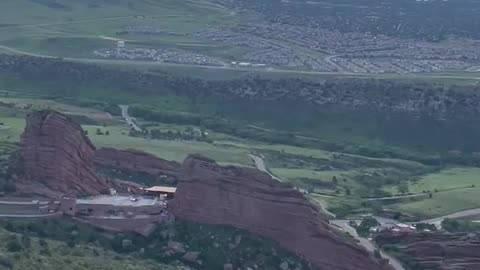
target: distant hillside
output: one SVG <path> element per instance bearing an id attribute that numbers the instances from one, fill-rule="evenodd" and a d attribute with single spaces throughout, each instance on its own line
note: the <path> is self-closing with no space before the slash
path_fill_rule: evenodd
<path id="1" fill-rule="evenodd" d="M 458 154 L 476 155 L 480 150 L 480 144 L 477 139 L 480 134 L 479 116 L 480 96 L 475 86 L 438 85 L 426 83 L 360 79 L 313 81 L 294 79 L 271 79 L 251 78 L 213 81 L 180 77 L 159 73 L 149 73 L 102 68 L 98 66 L 67 62 L 57 59 L 46 59 L 27 57 L 3 56 L 0 62 L 0 88 L 46 96 L 67 99 L 71 102 L 100 102 L 118 104 L 136 104 L 147 110 L 133 112 L 136 116 L 154 120 L 206 126 L 211 129 L 240 136 L 311 147 L 317 147 L 372 156 L 416 158 L 435 153 L 456 153 L 453 158 L 458 159 Z M 264 134 L 242 129 L 246 125 L 252 124 L 274 129 L 282 132 Z M 291 134 L 303 134 L 318 139 L 311 141 Z M 397 148 L 416 150 L 414 154 L 409 154 Z"/>

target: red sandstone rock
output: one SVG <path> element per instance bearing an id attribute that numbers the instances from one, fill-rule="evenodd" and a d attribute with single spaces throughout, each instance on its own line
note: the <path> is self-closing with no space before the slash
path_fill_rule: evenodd
<path id="1" fill-rule="evenodd" d="M 373 259 L 367 251 L 354 244 L 343 241 L 333 232 L 327 222 L 311 204 L 298 192 L 291 187 L 274 180 L 266 174 L 254 169 L 233 167 L 224 167 L 217 165 L 214 161 L 198 156 L 190 156 L 184 162 L 175 198 L 169 205 L 171 212 L 178 218 L 200 223 L 231 226 L 249 231 L 254 234 L 274 240 L 282 247 L 312 263 L 320 270 L 379 270 L 383 267 Z"/>
<path id="2" fill-rule="evenodd" d="M 160 159 L 151 154 L 136 150 L 119 150 L 111 148 L 100 148 L 95 155 L 95 163 L 100 165 L 107 166 L 130 171 L 146 173 L 147 174 L 155 177 L 164 175 L 168 176 L 177 177 L 180 173 L 181 165 L 177 162 Z"/>
<path id="3" fill-rule="evenodd" d="M 57 112 L 47 110 L 35 112 L 28 116 L 25 130 L 21 137 L 16 169 L 21 173 L 16 183 L 18 194 L 37 195 L 52 198 L 57 198 L 62 195 L 94 195 L 106 192 L 111 187 L 108 180 L 96 174 L 93 162 L 95 151 L 95 147 L 84 133 L 81 126 L 66 116 Z"/>
<path id="4" fill-rule="evenodd" d="M 375 241 L 381 246 L 388 244 L 389 245 L 395 244 L 398 248 L 397 252 L 403 254 L 405 258 L 422 269 L 443 270 L 473 270 L 480 269 L 480 235 L 475 234 L 459 233 L 452 234 L 443 232 L 429 233 L 397 233 L 383 232 L 375 237 Z"/>

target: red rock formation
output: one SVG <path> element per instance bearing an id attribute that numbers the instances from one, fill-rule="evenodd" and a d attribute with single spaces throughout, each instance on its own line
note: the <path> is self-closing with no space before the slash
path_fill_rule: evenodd
<path id="1" fill-rule="evenodd" d="M 110 187 L 109 181 L 96 175 L 93 163 L 95 147 L 84 133 L 81 126 L 64 115 L 53 111 L 37 111 L 28 116 L 25 130 L 21 137 L 16 169 L 21 174 L 16 182 L 17 192 L 21 194 L 36 195 L 52 198 L 56 198 L 62 195 L 95 195 L 107 191 Z"/>
<path id="2" fill-rule="evenodd" d="M 177 162 L 160 159 L 151 154 L 136 150 L 119 150 L 111 148 L 100 148 L 95 155 L 95 163 L 101 165 L 129 171 L 140 172 L 156 177 L 165 175 L 168 176 L 177 177 L 180 173 L 181 165 Z"/>
<path id="3" fill-rule="evenodd" d="M 282 247 L 312 263 L 320 270 L 378 270 L 383 268 L 370 256 L 367 251 L 351 243 L 343 241 L 335 234 L 316 208 L 311 205 L 301 194 L 290 187 L 277 181 L 272 180 L 270 176 L 254 169 L 233 167 L 224 167 L 217 165 L 214 161 L 198 156 L 190 156 L 184 162 L 175 199 L 169 204 L 170 210 L 176 218 L 207 224 L 232 226 L 275 241 Z"/>
<path id="4" fill-rule="evenodd" d="M 480 235 L 475 234 L 459 233 L 453 234 L 440 232 L 432 233 L 397 233 L 383 232 L 375 237 L 375 241 L 380 245 L 395 245 L 397 252 L 403 255 L 402 257 L 409 261 L 411 265 L 415 265 L 420 269 L 445 270 L 473 270 L 480 269 Z"/>

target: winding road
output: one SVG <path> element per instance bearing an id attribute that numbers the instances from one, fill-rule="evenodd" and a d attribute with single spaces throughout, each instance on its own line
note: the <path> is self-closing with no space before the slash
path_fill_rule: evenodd
<path id="1" fill-rule="evenodd" d="M 278 181 L 282 182 L 284 181 L 280 178 L 274 175 L 267 169 L 264 159 L 261 157 L 253 154 L 249 154 L 249 156 L 252 160 L 254 163 L 256 168 L 261 171 L 266 173 L 272 177 L 274 179 Z"/>
<path id="2" fill-rule="evenodd" d="M 330 223 L 340 228 L 344 231 L 349 233 L 351 235 L 357 240 L 358 240 L 360 245 L 367 249 L 368 251 L 373 253 L 373 252 L 378 249 L 369 240 L 362 237 L 358 235 L 355 229 L 348 224 L 348 221 L 342 220 L 338 220 L 336 221 L 334 220 Z M 379 250 L 383 258 L 384 258 L 388 259 L 391 266 L 396 270 L 406 270 L 401 264 L 398 260 L 391 256 L 380 250 Z"/>
<path id="3" fill-rule="evenodd" d="M 119 106 L 121 109 L 122 116 L 128 125 L 136 131 L 138 132 L 142 132 L 143 131 L 135 122 L 133 118 L 129 116 L 128 112 L 129 106 L 127 105 L 119 105 Z"/>

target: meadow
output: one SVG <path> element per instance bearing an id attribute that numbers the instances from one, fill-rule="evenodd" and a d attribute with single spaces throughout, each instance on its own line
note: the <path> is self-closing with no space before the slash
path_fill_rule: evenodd
<path id="1" fill-rule="evenodd" d="M 248 156 L 248 150 L 234 147 L 219 147 L 206 142 L 195 141 L 163 140 L 141 138 L 128 136 L 129 128 L 126 126 L 110 126 L 106 127 L 98 126 L 83 126 L 88 132 L 90 140 L 98 147 L 111 147 L 119 149 L 137 149 L 151 153 L 161 158 L 181 162 L 190 154 L 201 154 L 222 163 L 235 164 L 239 164 L 243 166 L 248 166 L 253 164 Z M 96 130 L 99 128 L 103 131 L 109 131 L 110 135 L 96 135 Z"/>
<path id="2" fill-rule="evenodd" d="M 203 42 L 189 38 L 184 35 L 208 28 L 211 25 L 226 25 L 234 23 L 237 19 L 231 12 L 223 7 L 204 0 L 184 0 L 138 1 L 134 2 L 125 0 L 115 1 L 79 1 L 67 0 L 60 3 L 54 0 L 33 1 L 25 0 L 7 0 L 0 3 L 0 45 L 9 47 L 35 54 L 42 54 L 51 56 L 93 58 L 93 51 L 106 48 L 114 48 L 119 37 L 115 34 L 127 27 L 146 26 L 156 27 L 163 30 L 167 33 L 173 32 L 177 35 L 142 36 L 138 35 L 121 36 L 120 39 L 146 47 L 166 48 L 179 46 L 191 49 L 206 49 L 211 53 L 219 50 L 208 42 Z"/>
<path id="3" fill-rule="evenodd" d="M 409 183 L 409 192 L 414 193 L 421 193 L 425 191 L 432 193 L 432 198 L 428 198 L 416 201 L 406 202 L 391 206 L 395 209 L 421 217 L 427 218 L 446 215 L 459 211 L 476 208 L 480 207 L 480 168 L 461 167 L 459 168 L 449 168 L 432 174 L 428 174 L 418 180 Z"/>

